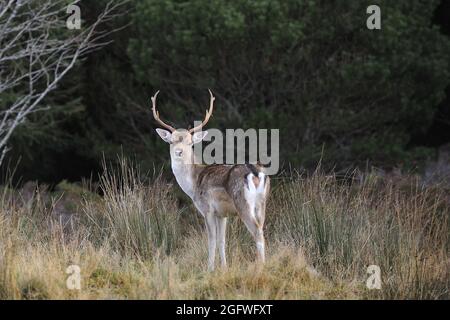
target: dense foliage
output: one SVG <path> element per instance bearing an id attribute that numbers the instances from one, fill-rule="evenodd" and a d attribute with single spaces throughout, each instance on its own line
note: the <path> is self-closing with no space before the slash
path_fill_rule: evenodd
<path id="1" fill-rule="evenodd" d="M 397 1 L 378 1 L 382 15 L 382 30 L 367 30 L 366 25 L 368 1 L 240 0 L 225 1 L 217 0 L 141 0 L 130 3 L 130 14 L 109 23 L 111 28 L 129 23 L 128 27 L 114 34 L 112 44 L 86 59 L 52 98 L 53 112 L 37 115 L 16 134 L 10 157 L 13 161 L 22 155 L 19 173 L 27 177 L 55 181 L 72 173 L 74 179 L 95 169 L 103 156 L 114 160 L 118 152 L 134 155 L 149 168 L 168 159 L 166 147 L 156 136 L 149 108 L 149 98 L 157 89 L 161 89 L 159 101 L 162 116 L 185 128 L 202 115 L 208 100 L 207 88 L 211 87 L 217 97 L 215 114 L 209 127 L 228 128 L 279 128 L 281 140 L 281 164 L 313 168 L 321 157 L 327 167 L 345 168 L 366 163 L 387 167 L 413 163 L 428 155 L 428 150 L 411 143 L 413 138 L 428 129 L 449 83 L 450 41 L 432 21 L 438 1 L 401 0 Z M 82 10 L 84 20 L 94 16 L 101 3 L 89 3 Z"/>

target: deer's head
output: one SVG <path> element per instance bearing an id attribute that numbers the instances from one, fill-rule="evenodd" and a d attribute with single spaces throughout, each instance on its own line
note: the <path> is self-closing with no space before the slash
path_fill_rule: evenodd
<path id="1" fill-rule="evenodd" d="M 168 130 L 157 128 L 156 130 L 159 136 L 166 142 L 170 144 L 170 154 L 172 163 L 176 163 L 193 164 L 193 150 L 192 146 L 196 143 L 201 142 L 207 134 L 207 131 L 202 131 L 202 129 L 206 124 L 211 116 L 213 111 L 214 102 L 215 98 L 209 89 L 210 97 L 210 106 L 206 113 L 205 118 L 201 124 L 191 129 L 176 129 L 160 120 L 159 113 L 156 108 L 156 98 L 159 92 L 159 91 L 151 98 L 153 115 L 156 121 L 163 127 Z"/>

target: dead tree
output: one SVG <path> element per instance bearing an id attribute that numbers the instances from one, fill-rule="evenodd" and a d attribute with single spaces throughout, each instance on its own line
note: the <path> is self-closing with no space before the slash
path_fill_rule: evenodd
<path id="1" fill-rule="evenodd" d="M 116 30 L 99 30 L 99 25 L 111 20 L 121 14 L 121 10 L 127 1 L 109 1 L 94 22 L 87 25 L 84 21 L 80 29 L 69 30 L 65 22 L 70 17 L 67 1 L 57 0 L 6 0 L 0 2 L 0 166 L 8 149 L 8 142 L 15 129 L 26 120 L 31 113 L 50 108 L 42 104 L 45 98 L 74 66 L 79 59 L 89 53 L 108 44 L 107 35 Z M 76 5 L 78 1 L 71 3 Z"/>

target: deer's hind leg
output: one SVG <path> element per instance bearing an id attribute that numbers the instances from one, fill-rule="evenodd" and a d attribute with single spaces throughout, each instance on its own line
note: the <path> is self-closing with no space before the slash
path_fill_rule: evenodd
<path id="1" fill-rule="evenodd" d="M 252 174 L 247 175 L 247 182 L 242 193 L 235 197 L 235 204 L 241 218 L 255 241 L 257 253 L 257 260 L 263 264 L 265 261 L 265 242 L 263 229 L 265 217 L 265 196 L 268 189 L 268 181 L 263 173 L 259 173 L 257 177 Z"/>
<path id="2" fill-rule="evenodd" d="M 237 207 L 241 219 L 252 236 L 255 242 L 256 246 L 256 251 L 257 261 L 264 263 L 265 261 L 265 242 L 263 229 L 264 221 L 265 220 L 256 218 L 258 216 L 255 212 L 258 206 L 254 207 L 245 202 L 241 202 Z"/>
<path id="3" fill-rule="evenodd" d="M 254 240 L 256 245 L 256 253 L 258 261 L 264 263 L 265 261 L 265 242 L 263 229 L 263 225 L 258 224 L 256 220 L 248 211 L 250 210 L 244 210 L 241 214 L 241 218 Z"/>

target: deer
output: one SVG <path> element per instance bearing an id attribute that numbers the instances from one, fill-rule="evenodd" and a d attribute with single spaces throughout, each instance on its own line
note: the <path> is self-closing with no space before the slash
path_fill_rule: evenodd
<path id="1" fill-rule="evenodd" d="M 190 129 L 176 129 L 161 120 L 156 107 L 156 100 L 159 90 L 151 97 L 153 118 L 163 129 L 157 127 L 156 131 L 160 138 L 170 145 L 170 151 L 171 169 L 179 186 L 192 201 L 195 207 L 204 218 L 208 242 L 208 271 L 213 271 L 215 267 L 215 255 L 218 244 L 221 265 L 222 269 L 227 267 L 226 250 L 226 230 L 228 217 L 238 215 L 250 233 L 256 244 L 256 260 L 260 266 L 265 263 L 265 242 L 263 229 L 265 218 L 266 201 L 270 190 L 270 177 L 264 173 L 264 167 L 259 164 L 202 164 L 198 162 L 194 154 L 193 145 L 203 141 L 209 131 L 202 130 L 209 120 L 213 111 L 215 98 L 210 89 L 210 104 L 203 121 L 198 125 Z"/>

